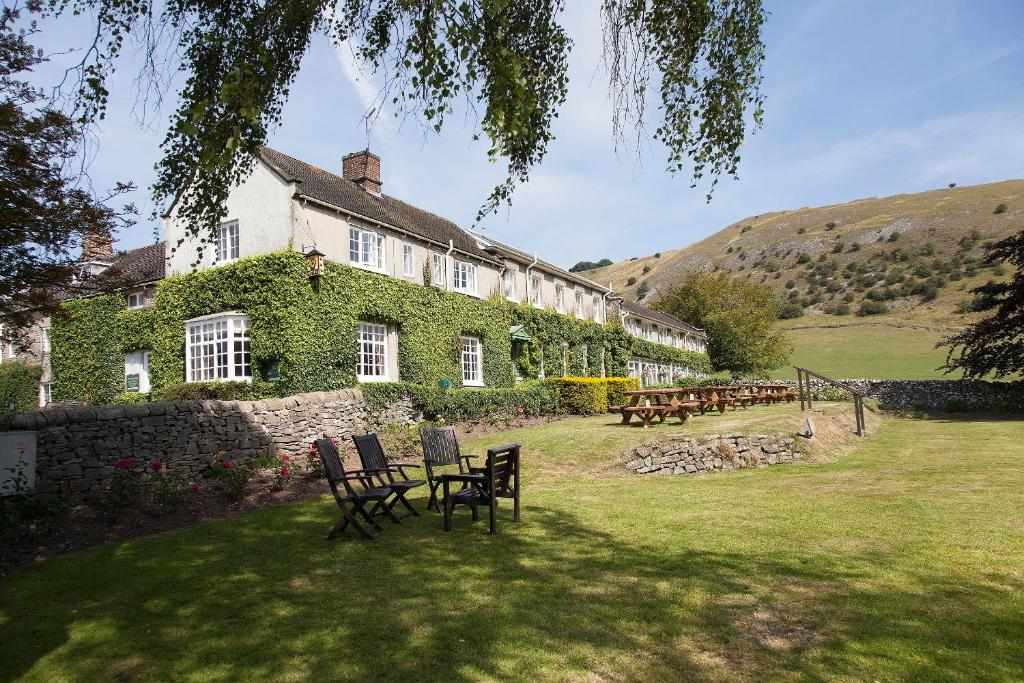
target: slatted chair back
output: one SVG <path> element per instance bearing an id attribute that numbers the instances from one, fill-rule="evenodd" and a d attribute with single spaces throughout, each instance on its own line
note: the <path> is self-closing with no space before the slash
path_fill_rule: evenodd
<path id="1" fill-rule="evenodd" d="M 389 464 L 377 435 L 372 433 L 364 435 L 354 435 L 352 438 L 358 452 L 363 469 L 369 471 L 375 472 L 379 478 L 389 483 L 393 482 L 394 478 L 389 468 Z"/>
<path id="2" fill-rule="evenodd" d="M 338 487 L 338 482 L 342 484 L 345 494 L 349 496 L 356 496 L 356 492 L 346 476 L 345 470 L 337 449 L 333 441 L 328 438 L 321 438 L 316 441 L 318 453 L 325 467 L 328 482 L 336 498 L 341 496 Z"/>
<path id="3" fill-rule="evenodd" d="M 519 450 L 519 445 L 507 445 L 488 449 L 487 468 L 488 490 L 493 496 L 510 498 L 514 496 L 518 488 Z"/>
<path id="4" fill-rule="evenodd" d="M 421 433 L 421 441 L 424 454 L 424 459 L 427 475 L 431 480 L 434 476 L 433 467 L 457 466 L 460 473 L 464 473 L 463 462 L 456 436 L 454 427 L 439 427 L 437 428 L 422 428 Z"/>

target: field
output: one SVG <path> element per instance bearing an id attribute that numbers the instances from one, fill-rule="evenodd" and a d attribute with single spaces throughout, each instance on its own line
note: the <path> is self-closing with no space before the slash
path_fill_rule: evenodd
<path id="1" fill-rule="evenodd" d="M 647 430 L 621 428 L 606 416 L 573 419 L 487 436 L 486 444 L 520 440 L 524 446 L 524 521 L 515 526 L 506 506 L 495 537 L 460 513 L 453 533 L 444 534 L 434 513 L 389 528 L 376 542 L 322 540 L 338 510 L 326 496 L 126 543 L 105 546 L 22 569 L 0 581 L 0 680 L 580 680 L 869 680 L 888 681 L 1011 680 L 1024 670 L 1024 442 L 1024 421 L 977 418 L 973 420 L 871 418 L 872 435 L 862 440 L 847 436 L 816 452 L 806 463 L 704 476 L 643 478 L 623 474 L 616 463 L 622 448 L 676 432 L 791 428 L 801 417 L 794 406 L 777 406 Z M 826 405 L 821 421 L 849 414 L 849 404 Z"/>

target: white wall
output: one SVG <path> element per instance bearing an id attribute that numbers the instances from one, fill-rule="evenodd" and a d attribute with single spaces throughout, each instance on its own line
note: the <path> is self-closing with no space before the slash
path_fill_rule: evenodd
<path id="1" fill-rule="evenodd" d="M 280 250 L 288 247 L 292 232 L 292 213 L 294 185 L 285 182 L 258 160 L 251 175 L 230 193 L 227 202 L 227 215 L 224 222 L 237 220 L 239 224 L 239 258 Z M 192 264 L 197 258 L 196 248 L 200 241 L 193 238 L 187 240 L 179 247 L 175 248 L 178 240 L 185 236 L 185 227 L 173 212 L 164 222 L 168 245 L 168 275 L 175 275 L 213 267 L 216 253 L 214 244 L 206 244 L 200 262 L 194 269 Z M 299 249 L 301 245 L 295 243 L 294 248 Z"/>

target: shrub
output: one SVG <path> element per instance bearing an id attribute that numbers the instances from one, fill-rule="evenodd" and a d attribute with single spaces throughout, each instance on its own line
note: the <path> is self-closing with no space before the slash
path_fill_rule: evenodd
<path id="1" fill-rule="evenodd" d="M 38 407 L 39 385 L 42 371 L 40 367 L 18 362 L 5 362 L 0 367 L 0 414 L 7 412 L 24 412 L 34 410 Z"/>
<path id="2" fill-rule="evenodd" d="M 642 299 L 650 292 L 650 287 L 647 281 L 643 281 L 639 286 L 636 292 L 638 299 Z"/>
<path id="3" fill-rule="evenodd" d="M 741 228 L 741 234 L 747 232 L 752 229 L 752 225 L 746 225 Z"/>
<path id="4" fill-rule="evenodd" d="M 797 230 L 798 234 L 805 234 L 806 232 L 806 228 L 802 227 Z"/>
<path id="5" fill-rule="evenodd" d="M 651 268 L 649 265 L 644 265 L 642 269 L 642 274 L 646 274 L 650 272 Z"/>
<path id="6" fill-rule="evenodd" d="M 726 252 L 727 253 L 732 254 L 734 250 L 732 246 L 728 246 L 730 247 L 727 247 Z"/>
<path id="7" fill-rule="evenodd" d="M 639 390 L 641 387 L 639 378 L 627 377 L 609 377 L 604 379 L 606 383 L 607 404 L 611 406 L 626 405 L 628 402 L 625 392 Z"/>
<path id="8" fill-rule="evenodd" d="M 839 302 L 829 306 L 826 312 L 832 315 L 843 316 L 849 315 L 850 311 L 850 307 L 848 303 L 844 302 Z"/>
<path id="9" fill-rule="evenodd" d="M 606 413 L 608 409 L 608 399 L 607 382 L 602 378 L 563 377 L 547 380 L 553 394 L 557 408 L 560 413 L 587 415 Z"/>
<path id="10" fill-rule="evenodd" d="M 231 501 L 239 501 L 243 497 L 252 474 L 252 468 L 250 464 L 236 462 L 222 457 L 211 465 L 207 475 L 214 489 Z M 224 456 L 223 452 L 219 455 Z"/>
<path id="11" fill-rule="evenodd" d="M 842 253 L 844 250 L 844 244 L 841 242 L 837 242 L 833 247 L 831 251 L 834 254 Z"/>
<path id="12" fill-rule="evenodd" d="M 898 233 L 894 232 L 888 236 L 887 241 L 891 243 L 894 242 L 898 241 L 900 238 L 900 233 Z"/>
<path id="13" fill-rule="evenodd" d="M 860 251 L 861 247 L 861 245 L 857 242 L 853 242 L 850 247 L 848 251 L 851 252 L 856 252 Z"/>
<path id="14" fill-rule="evenodd" d="M 826 224 L 826 229 L 828 230 L 832 230 L 836 228 L 837 227 L 837 223 L 833 221 L 831 221 Z"/>
<path id="15" fill-rule="evenodd" d="M 794 280 L 790 279 L 785 284 L 785 288 L 788 289 L 792 289 L 794 288 L 796 284 Z"/>
<path id="16" fill-rule="evenodd" d="M 151 394 L 147 392 L 123 392 L 114 397 L 114 404 L 119 405 L 127 405 L 143 403 L 151 401 Z"/>
<path id="17" fill-rule="evenodd" d="M 637 283 L 637 278 L 634 276 L 630 276 L 627 280 L 627 286 L 632 286 Z"/>
<path id="18" fill-rule="evenodd" d="M 888 312 L 888 306 L 880 301 L 864 300 L 857 311 L 858 316 L 864 316 L 884 314 Z"/>
<path id="19" fill-rule="evenodd" d="M 654 255 L 655 258 L 660 258 L 661 256 L 661 252 L 656 252 Z"/>
<path id="20" fill-rule="evenodd" d="M 256 383 L 224 381 L 222 382 L 202 382 L 173 384 L 152 392 L 152 399 L 156 401 L 208 400 L 256 400 L 267 395 L 262 389 L 263 383 Z"/>
<path id="21" fill-rule="evenodd" d="M 780 311 L 779 316 L 780 319 L 793 319 L 801 317 L 804 315 L 804 311 L 803 307 L 795 303 L 790 303 L 783 306 Z"/>
<path id="22" fill-rule="evenodd" d="M 810 262 L 811 258 L 809 254 L 805 253 L 800 253 L 796 259 L 796 263 L 801 264 L 805 264 Z"/>
<path id="23" fill-rule="evenodd" d="M 1008 207 L 1005 203 L 1001 203 L 997 205 L 993 213 L 996 214 L 1001 214 L 1007 211 Z"/>

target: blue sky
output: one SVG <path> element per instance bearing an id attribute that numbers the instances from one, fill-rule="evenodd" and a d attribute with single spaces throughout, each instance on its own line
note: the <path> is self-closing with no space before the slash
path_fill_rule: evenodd
<path id="1" fill-rule="evenodd" d="M 655 146 L 614 150 L 600 54 L 599 2 L 571 1 L 563 19 L 576 44 L 570 59 L 570 94 L 557 122 L 548 155 L 516 195 L 512 207 L 484 220 L 483 231 L 562 265 L 607 257 L 617 260 L 680 247 L 700 239 L 741 218 L 771 211 L 932 189 L 953 182 L 966 185 L 1024 176 L 1024 1 L 967 0 L 767 2 L 765 90 L 767 97 L 765 126 L 744 144 L 739 180 L 723 179 L 709 205 L 703 188 L 690 189 L 688 174 L 672 176 L 664 171 L 663 150 Z M 369 134 L 370 148 L 381 156 L 385 192 L 469 226 L 481 202 L 501 176 L 501 168 L 488 164 L 483 143 L 472 143 L 473 121 L 452 120 L 439 136 L 412 122 L 379 121 Z M 345 49 L 337 53 L 324 38 L 307 54 L 279 128 L 272 133 L 271 146 L 323 168 L 340 171 L 342 155 L 365 147 L 366 135 L 361 117 L 377 90 L 370 76 L 361 73 Z M 99 132 L 90 174 L 99 188 L 127 179 L 144 188 L 135 194 L 145 219 L 118 239 L 120 248 L 138 247 L 155 239 L 146 187 L 153 179 L 164 122 L 175 106 L 172 92 L 163 112 L 141 127 L 137 121 L 133 63 L 125 60 L 113 84 L 110 112 Z M 69 17 L 45 24 L 36 42 L 48 52 L 67 52 L 90 39 L 88 20 Z M 76 55 L 58 55 L 37 74 L 40 83 L 50 83 Z"/>

